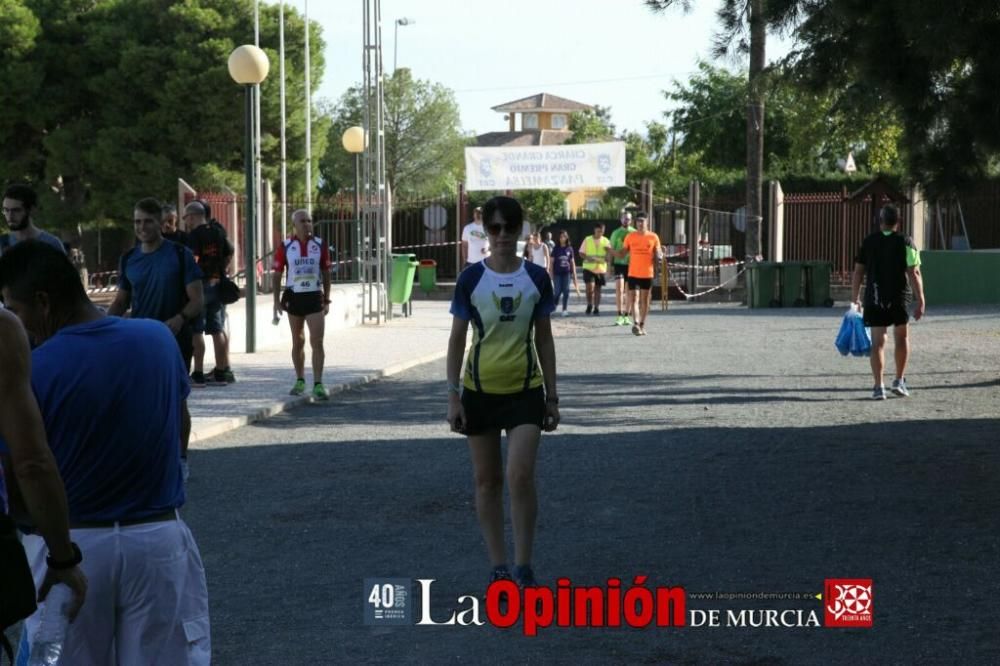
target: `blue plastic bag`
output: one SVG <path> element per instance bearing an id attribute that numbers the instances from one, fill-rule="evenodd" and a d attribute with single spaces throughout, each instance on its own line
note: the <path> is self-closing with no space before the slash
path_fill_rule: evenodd
<path id="1" fill-rule="evenodd" d="M 845 314 L 835 341 L 835 345 L 840 353 L 845 356 L 849 354 L 855 356 L 869 356 L 871 348 L 870 332 L 864 325 L 863 318 L 857 307 L 853 304 Z"/>
<path id="2" fill-rule="evenodd" d="M 858 357 L 866 357 L 870 356 L 872 344 L 871 343 L 870 330 L 864 326 L 862 315 L 859 313 L 853 320 L 854 333 L 852 337 L 852 343 L 850 351 L 851 355 Z"/>

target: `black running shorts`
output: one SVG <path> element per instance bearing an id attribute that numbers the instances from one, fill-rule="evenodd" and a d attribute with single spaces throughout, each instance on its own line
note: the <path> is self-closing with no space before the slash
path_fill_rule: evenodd
<path id="1" fill-rule="evenodd" d="M 496 431 L 509 430 L 517 426 L 528 424 L 542 427 L 545 413 L 545 401 L 544 390 L 542 386 L 513 394 L 491 394 L 478 392 L 467 388 L 463 391 L 461 400 L 466 414 L 466 435 L 476 435 Z"/>
<path id="2" fill-rule="evenodd" d="M 603 273 L 599 274 L 586 269 L 583 269 L 583 276 L 585 284 L 589 284 L 594 281 L 597 285 L 603 287 L 606 283 L 606 279 Z"/>
<path id="3" fill-rule="evenodd" d="M 613 264 L 614 274 L 616 278 L 627 278 L 628 272 L 628 264 L 619 264 L 615 263 L 617 264 Z"/>
<path id="4" fill-rule="evenodd" d="M 887 308 L 873 304 L 865 304 L 863 311 L 863 319 L 865 327 L 885 327 L 905 325 L 909 322 L 909 315 L 905 305 L 901 303 L 897 305 L 895 304 Z"/>
<path id="5" fill-rule="evenodd" d="M 310 292 L 295 292 L 290 289 L 286 289 L 283 293 L 281 300 L 282 306 L 289 315 L 300 317 L 305 317 L 323 311 L 324 307 L 322 292 L 318 291 Z"/>
<path id="6" fill-rule="evenodd" d="M 628 287 L 631 289 L 647 290 L 651 289 L 653 280 L 652 278 L 637 278 L 639 277 L 628 276 L 627 280 L 628 282 Z"/>

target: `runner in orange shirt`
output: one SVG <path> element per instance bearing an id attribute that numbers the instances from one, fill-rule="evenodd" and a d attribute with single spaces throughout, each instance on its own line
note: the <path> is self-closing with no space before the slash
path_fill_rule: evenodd
<path id="1" fill-rule="evenodd" d="M 639 336 L 646 335 L 645 326 L 646 317 L 648 313 L 651 295 L 651 288 L 655 272 L 655 262 L 662 260 L 662 249 L 658 235 L 648 230 L 648 216 L 641 212 L 636 216 L 636 232 L 627 235 L 623 240 L 621 249 L 614 251 L 615 256 L 622 257 L 629 254 L 628 277 L 628 314 L 633 316 L 635 323 L 632 328 L 632 334 Z"/>

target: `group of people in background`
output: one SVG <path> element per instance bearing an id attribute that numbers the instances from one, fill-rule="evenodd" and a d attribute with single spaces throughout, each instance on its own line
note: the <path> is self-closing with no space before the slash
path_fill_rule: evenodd
<path id="1" fill-rule="evenodd" d="M 645 335 L 653 280 L 663 255 L 659 237 L 650 230 L 646 213 L 638 212 L 633 226 L 633 213 L 625 210 L 620 219 L 621 225 L 606 237 L 604 222 L 596 222 L 590 235 L 586 236 L 578 247 L 573 247 L 568 230 L 558 229 L 556 240 L 552 241 L 552 231 L 527 231 L 521 259 L 547 270 L 552 281 L 554 301 L 562 317 L 569 317 L 570 286 L 579 296 L 578 257 L 586 293 L 586 316 L 601 316 L 602 289 L 612 275 L 615 283 L 616 326 L 631 326 L 634 336 Z M 490 239 L 483 226 L 481 208 L 475 208 L 473 220 L 463 230 L 461 247 L 463 267 L 468 267 L 490 255 Z"/>

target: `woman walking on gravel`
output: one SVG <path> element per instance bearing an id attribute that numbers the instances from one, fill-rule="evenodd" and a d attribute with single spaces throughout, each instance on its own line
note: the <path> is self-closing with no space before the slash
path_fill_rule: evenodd
<path id="1" fill-rule="evenodd" d="M 558 243 L 552 251 L 549 266 L 549 271 L 555 290 L 554 302 L 561 300 L 563 317 L 568 316 L 567 306 L 570 293 L 569 286 L 571 279 L 576 290 L 579 291 L 576 275 L 576 268 L 574 251 L 569 241 L 569 233 L 565 230 L 561 230 L 558 239 Z"/>
<path id="2" fill-rule="evenodd" d="M 516 199 L 501 196 L 490 199 L 483 207 L 483 219 L 492 254 L 483 261 L 466 269 L 459 277 L 451 307 L 453 318 L 447 357 L 448 405 L 447 418 L 452 430 L 467 435 L 473 465 L 477 514 L 492 567 L 490 581 L 514 578 L 522 586 L 536 585 L 531 560 L 537 509 L 535 465 L 541 432 L 555 430 L 559 422 L 555 351 L 549 318 L 555 307 L 549 275 L 541 268 L 517 256 L 517 243 L 523 224 L 523 211 Z M 515 553 L 513 571 L 509 570 L 504 538 L 502 493 L 504 477 L 500 438 L 503 431 L 507 431 L 508 447 L 506 478 L 510 491 Z M 460 383 L 469 322 L 473 323 L 472 345 Z"/>

